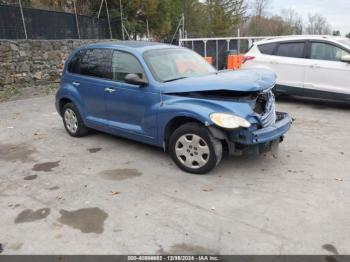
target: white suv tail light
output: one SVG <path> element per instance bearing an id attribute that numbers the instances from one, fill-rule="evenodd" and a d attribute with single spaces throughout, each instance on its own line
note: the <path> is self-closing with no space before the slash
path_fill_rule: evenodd
<path id="1" fill-rule="evenodd" d="M 245 63 L 247 61 L 253 60 L 257 57 L 253 56 L 243 56 L 243 61 L 241 62 Z"/>

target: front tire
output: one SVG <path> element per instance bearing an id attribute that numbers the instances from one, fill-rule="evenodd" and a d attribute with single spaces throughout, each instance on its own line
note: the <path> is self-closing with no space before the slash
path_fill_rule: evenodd
<path id="1" fill-rule="evenodd" d="M 89 130 L 85 125 L 82 119 L 76 106 L 72 103 L 69 103 L 65 104 L 62 110 L 62 114 L 63 122 L 65 128 L 69 135 L 73 136 L 74 137 L 81 137 L 87 135 Z"/>
<path id="2" fill-rule="evenodd" d="M 205 126 L 197 123 L 189 123 L 179 127 L 179 128 L 174 131 L 169 140 L 169 148 L 170 154 L 173 160 L 179 168 L 187 172 L 195 174 L 205 174 L 212 170 L 221 161 L 222 155 L 222 146 L 221 142 L 213 137 Z"/>

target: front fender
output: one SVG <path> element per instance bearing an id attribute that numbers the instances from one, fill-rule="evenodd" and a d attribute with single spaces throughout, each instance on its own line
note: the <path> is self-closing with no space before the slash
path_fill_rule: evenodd
<path id="1" fill-rule="evenodd" d="M 165 139 L 165 131 L 167 126 L 170 122 L 176 118 L 190 118 L 202 123 L 204 125 L 209 125 L 208 118 L 200 114 L 197 114 L 189 111 L 183 110 L 179 111 L 175 110 L 166 110 L 164 111 L 160 110 L 159 116 L 158 135 L 159 133 L 158 139 L 158 143 L 161 145 Z"/>
<path id="2" fill-rule="evenodd" d="M 158 118 L 159 122 L 158 129 L 158 134 L 159 144 L 163 143 L 165 139 L 165 131 L 167 126 L 173 119 L 181 117 L 190 118 L 202 123 L 204 125 L 209 126 L 213 124 L 209 117 L 210 114 L 214 112 L 223 112 L 227 111 L 227 109 L 214 103 L 208 101 L 174 96 L 164 96 L 164 99 L 160 107 L 159 112 Z"/>

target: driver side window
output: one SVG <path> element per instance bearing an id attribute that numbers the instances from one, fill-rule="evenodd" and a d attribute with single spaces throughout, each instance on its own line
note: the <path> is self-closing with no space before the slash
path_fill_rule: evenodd
<path id="1" fill-rule="evenodd" d="M 125 82 L 125 76 L 132 73 L 132 74 L 136 74 L 142 79 L 146 79 L 146 77 L 143 69 L 137 58 L 130 54 L 125 52 L 119 51 L 113 51 L 112 60 L 112 79 L 119 82 Z"/>
<path id="2" fill-rule="evenodd" d="M 334 61 L 341 61 L 341 58 L 346 55 L 349 55 L 349 53 L 342 49 L 333 45 L 325 43 L 317 42 L 313 42 L 311 46 L 311 51 L 310 58 L 313 59 L 321 60 Z"/>

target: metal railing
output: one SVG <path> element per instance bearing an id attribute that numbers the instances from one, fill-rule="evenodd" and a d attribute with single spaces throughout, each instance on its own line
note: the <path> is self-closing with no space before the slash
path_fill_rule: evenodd
<path id="1" fill-rule="evenodd" d="M 211 56 L 213 59 L 213 65 L 218 69 L 222 69 L 226 62 L 225 59 L 226 58 L 225 53 L 234 52 L 232 53 L 240 54 L 246 52 L 256 41 L 268 38 L 273 38 L 270 36 L 268 37 L 225 37 L 203 38 L 179 38 L 179 46 L 187 47 L 195 51 L 201 55 L 205 57 Z"/>

